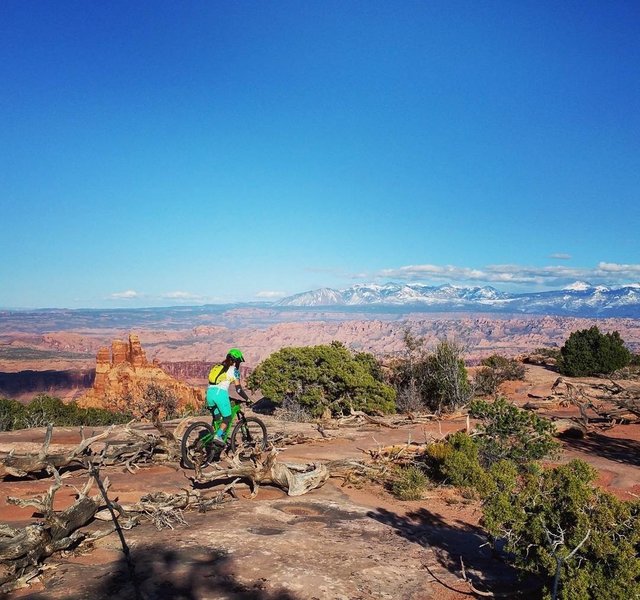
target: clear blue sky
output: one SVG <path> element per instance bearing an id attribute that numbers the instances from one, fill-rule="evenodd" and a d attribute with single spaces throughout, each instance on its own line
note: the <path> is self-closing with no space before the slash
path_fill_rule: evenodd
<path id="1" fill-rule="evenodd" d="M 640 280 L 640 6 L 639 2 L 376 1 L 178 2 L 65 2 L 2 0 L 0 10 L 0 307 L 99 307 L 258 300 L 324 286 L 345 287 L 357 282 L 397 280 L 480 285 L 523 291 L 556 287 L 577 279 L 616 285 Z"/>

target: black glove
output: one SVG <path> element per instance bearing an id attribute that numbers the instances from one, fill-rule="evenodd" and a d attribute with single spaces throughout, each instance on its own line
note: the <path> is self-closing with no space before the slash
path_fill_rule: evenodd
<path id="1" fill-rule="evenodd" d="M 240 385 L 236 386 L 236 393 L 249 405 L 253 404 L 252 403 L 252 402 L 246 393 Z"/>

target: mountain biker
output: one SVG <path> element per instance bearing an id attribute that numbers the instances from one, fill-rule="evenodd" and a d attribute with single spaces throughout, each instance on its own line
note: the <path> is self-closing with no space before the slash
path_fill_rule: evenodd
<path id="1" fill-rule="evenodd" d="M 209 384 L 206 395 L 206 403 L 208 408 L 219 411 L 222 417 L 222 421 L 213 441 L 220 446 L 225 446 L 224 435 L 231 420 L 232 413 L 229 395 L 229 386 L 234 383 L 237 394 L 246 401 L 250 402 L 249 398 L 241 386 L 239 368 L 244 359 L 241 350 L 232 347 L 228 352 L 221 365 L 214 365 L 209 375 Z"/>

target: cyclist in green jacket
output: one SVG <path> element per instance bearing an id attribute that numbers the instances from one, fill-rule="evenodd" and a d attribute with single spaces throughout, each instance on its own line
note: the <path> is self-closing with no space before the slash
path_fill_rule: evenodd
<path id="1" fill-rule="evenodd" d="M 209 384 L 206 395 L 206 403 L 208 408 L 218 410 L 222 417 L 222 422 L 216 433 L 214 441 L 217 445 L 224 446 L 224 434 L 231 420 L 231 405 L 228 391 L 231 383 L 235 384 L 235 389 L 239 396 L 249 403 L 250 399 L 243 389 L 240 382 L 240 373 L 239 368 L 244 359 L 241 350 L 232 347 L 228 352 L 223 362 L 212 367 L 209 374 Z"/>

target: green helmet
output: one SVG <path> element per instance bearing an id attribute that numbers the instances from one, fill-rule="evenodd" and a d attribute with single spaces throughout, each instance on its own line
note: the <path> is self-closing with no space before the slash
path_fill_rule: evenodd
<path id="1" fill-rule="evenodd" d="M 244 358 L 242 353 L 239 349 L 235 348 L 233 348 L 228 351 L 227 355 L 235 360 L 242 362 L 244 362 Z"/>

